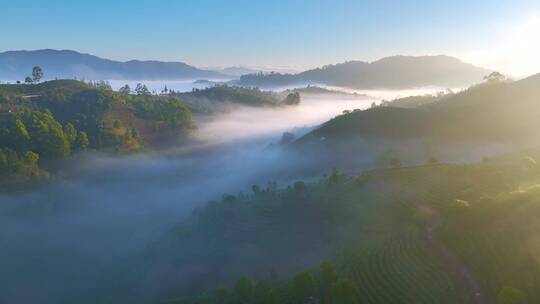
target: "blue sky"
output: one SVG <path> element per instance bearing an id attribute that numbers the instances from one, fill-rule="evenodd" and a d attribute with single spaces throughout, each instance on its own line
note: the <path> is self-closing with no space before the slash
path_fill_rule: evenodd
<path id="1" fill-rule="evenodd" d="M 228 66 L 232 65 L 309 67 L 349 60 L 372 60 L 392 54 L 450 54 L 486 66 L 499 64 L 502 69 L 517 70 L 509 60 L 515 54 L 496 54 L 506 35 L 521 36 L 511 31 L 534 31 L 540 11 L 540 1 L 425 1 L 421 0 L 413 1 L 315 1 L 274 1 L 142 0 L 95 0 L 91 1 L 45 0 L 0 0 L 0 51 L 10 50 L 51 48 L 58 49 L 71 49 L 117 60 L 140 59 L 152 59 L 182 61 L 201 66 Z M 521 37 L 522 42 L 527 47 L 528 39 Z M 522 63 L 522 70 L 531 64 Z M 534 29 L 519 29 L 528 26 Z"/>

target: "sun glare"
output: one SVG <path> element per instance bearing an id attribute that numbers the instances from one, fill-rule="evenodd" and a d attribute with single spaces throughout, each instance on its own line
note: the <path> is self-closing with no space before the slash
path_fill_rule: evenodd
<path id="1" fill-rule="evenodd" d="M 536 15 L 523 20 L 513 22 L 501 26 L 497 31 L 493 39 L 485 49 L 475 50 L 470 52 L 464 56 L 465 59 L 476 64 L 484 66 L 491 69 L 498 70 L 509 75 L 520 78 L 529 76 L 536 73 L 540 70 L 540 37 L 540 17 Z"/>

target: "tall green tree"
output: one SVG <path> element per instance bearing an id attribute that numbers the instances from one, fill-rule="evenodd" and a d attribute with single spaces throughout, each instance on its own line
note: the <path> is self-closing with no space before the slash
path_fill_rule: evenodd
<path id="1" fill-rule="evenodd" d="M 74 146 L 76 151 L 83 151 L 87 149 L 89 145 L 89 140 L 86 132 L 82 131 L 81 130 L 78 134 L 77 139 Z"/>
<path id="2" fill-rule="evenodd" d="M 293 279 L 293 296 L 295 303 L 302 304 L 308 303 L 310 298 L 313 294 L 314 282 L 312 275 L 308 272 L 301 272 L 296 275 Z"/>
<path id="3" fill-rule="evenodd" d="M 39 83 L 40 81 L 44 75 L 44 73 L 41 67 L 39 66 L 35 66 L 32 71 L 32 76 L 33 82 Z"/>
<path id="4" fill-rule="evenodd" d="M 273 289 L 272 290 L 271 282 L 267 280 L 263 279 L 259 280 L 258 280 L 255 286 L 254 291 L 254 296 L 253 303 L 256 304 L 277 304 L 278 302 L 277 296 Z"/>
<path id="5" fill-rule="evenodd" d="M 321 296 L 324 303 L 331 303 L 332 291 L 337 280 L 338 276 L 332 263 L 328 261 L 323 261 L 320 265 L 319 269 L 320 273 L 320 285 Z"/>
<path id="6" fill-rule="evenodd" d="M 14 140 L 15 148 L 19 151 L 26 149 L 28 145 L 30 140 L 30 136 L 28 131 L 23 121 L 19 119 L 15 119 L 15 133 Z"/>
<path id="7" fill-rule="evenodd" d="M 131 89 L 129 85 L 127 84 L 119 89 L 119 93 L 123 95 L 129 95 L 131 93 Z"/>
<path id="8" fill-rule="evenodd" d="M 137 95 L 150 95 L 150 91 L 148 89 L 146 85 L 139 83 L 136 86 L 135 91 Z"/>
<path id="9" fill-rule="evenodd" d="M 284 104 L 289 105 L 296 105 L 300 104 L 301 100 L 300 93 L 298 92 L 292 92 L 294 93 L 289 93 L 284 100 Z"/>
<path id="10" fill-rule="evenodd" d="M 8 163 L 7 155 L 6 154 L 3 150 L 4 149 L 0 149 L 0 174 L 7 169 Z"/>
<path id="11" fill-rule="evenodd" d="M 354 302 L 355 290 L 353 282 L 347 278 L 339 278 L 335 284 L 333 292 L 333 304 L 353 304 Z"/>
<path id="12" fill-rule="evenodd" d="M 229 304 L 230 303 L 232 304 L 234 299 L 233 299 L 229 290 L 229 289 L 221 287 L 221 288 L 216 289 L 214 293 L 214 296 L 217 301 L 217 303 Z"/>
<path id="13" fill-rule="evenodd" d="M 75 143 L 77 138 L 77 131 L 73 125 L 74 124 L 68 123 L 64 126 L 64 131 L 65 135 L 69 142 L 72 147 Z"/>
<path id="14" fill-rule="evenodd" d="M 507 78 L 502 74 L 496 71 L 484 77 L 484 80 L 488 82 L 489 83 L 495 83 L 504 81 Z"/>
<path id="15" fill-rule="evenodd" d="M 236 296 L 237 296 L 239 303 L 244 303 L 246 304 L 251 303 L 253 296 L 253 284 L 249 278 L 245 277 L 240 277 L 242 278 L 238 279 L 236 283 L 234 288 Z"/>
<path id="16" fill-rule="evenodd" d="M 39 155 L 38 154 L 31 151 L 28 151 L 24 153 L 24 159 L 27 164 L 28 165 L 35 168 L 39 159 Z"/>
<path id="17" fill-rule="evenodd" d="M 64 158 L 70 154 L 70 144 L 63 131 L 61 124 L 54 119 L 50 111 L 43 112 L 36 112 L 32 113 L 30 127 L 31 141 L 34 152 L 35 150 L 40 155 L 46 158 Z"/>

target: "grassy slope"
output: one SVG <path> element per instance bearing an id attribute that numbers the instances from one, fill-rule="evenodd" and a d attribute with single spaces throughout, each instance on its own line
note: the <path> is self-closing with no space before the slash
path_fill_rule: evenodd
<path id="1" fill-rule="evenodd" d="M 434 103 L 429 103 L 421 107 L 410 109 L 391 107 L 380 107 L 339 116 L 329 121 L 303 138 L 303 142 L 321 138 L 334 139 L 351 136 L 405 139 L 409 138 L 430 137 L 440 141 L 494 141 L 503 143 L 524 141 L 536 135 L 536 130 L 540 129 L 540 122 L 535 115 L 540 111 L 540 77 L 538 76 L 512 83 L 498 83 L 478 85 L 462 92 L 445 97 Z"/>

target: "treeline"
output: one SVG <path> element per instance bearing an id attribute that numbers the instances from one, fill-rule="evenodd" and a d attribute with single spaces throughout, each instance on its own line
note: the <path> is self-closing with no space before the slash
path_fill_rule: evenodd
<path id="1" fill-rule="evenodd" d="M 275 278 L 270 278 L 260 279 L 254 282 L 247 277 L 242 277 L 238 279 L 232 288 L 219 288 L 213 291 L 203 293 L 190 299 L 180 300 L 165 302 L 171 304 L 234 304 L 238 303 L 261 304 L 296 303 L 316 303 L 339 304 L 349 304 L 354 303 L 357 295 L 356 288 L 352 280 L 346 277 L 338 275 L 334 266 L 330 261 L 323 261 L 316 271 L 306 271 L 298 273 L 290 280 L 280 281 Z"/>
<path id="2" fill-rule="evenodd" d="M 4 146 L 18 153 L 23 154 L 27 151 L 32 151 L 45 158 L 51 159 L 58 158 L 64 158 L 68 156 L 73 152 L 84 150 L 88 147 L 89 143 L 87 132 L 79 131 L 70 123 L 63 125 L 55 119 L 50 111 L 35 111 L 24 109 L 21 111 L 4 113 L 0 123 L 0 140 Z"/>
<path id="3" fill-rule="evenodd" d="M 290 85 L 294 83 L 300 83 L 302 80 L 297 77 L 299 76 L 292 74 L 284 74 L 272 72 L 268 73 L 258 72 L 260 73 L 255 73 L 243 75 L 240 78 L 240 84 L 245 85 L 262 87 L 269 86 L 283 86 Z"/>
<path id="4" fill-rule="evenodd" d="M 444 98 L 450 97 L 456 93 L 449 89 L 445 91 L 440 91 L 436 93 L 432 94 L 428 94 L 415 96 L 410 96 L 396 99 L 388 101 L 389 100 L 383 100 L 380 105 L 381 106 L 393 107 L 404 108 L 419 108 L 423 106 L 429 105 L 440 101 Z"/>
<path id="5" fill-rule="evenodd" d="M 170 95 L 176 96 L 183 100 L 190 108 L 193 112 L 210 113 L 223 110 L 225 104 L 237 104 L 255 107 L 275 107 L 285 105 L 296 105 L 300 103 L 300 94 L 296 92 L 289 94 L 283 98 L 278 94 L 268 91 L 263 91 L 257 88 L 247 88 L 223 85 L 218 85 L 204 89 L 194 89 L 192 92 L 180 93 L 171 92 Z"/>

